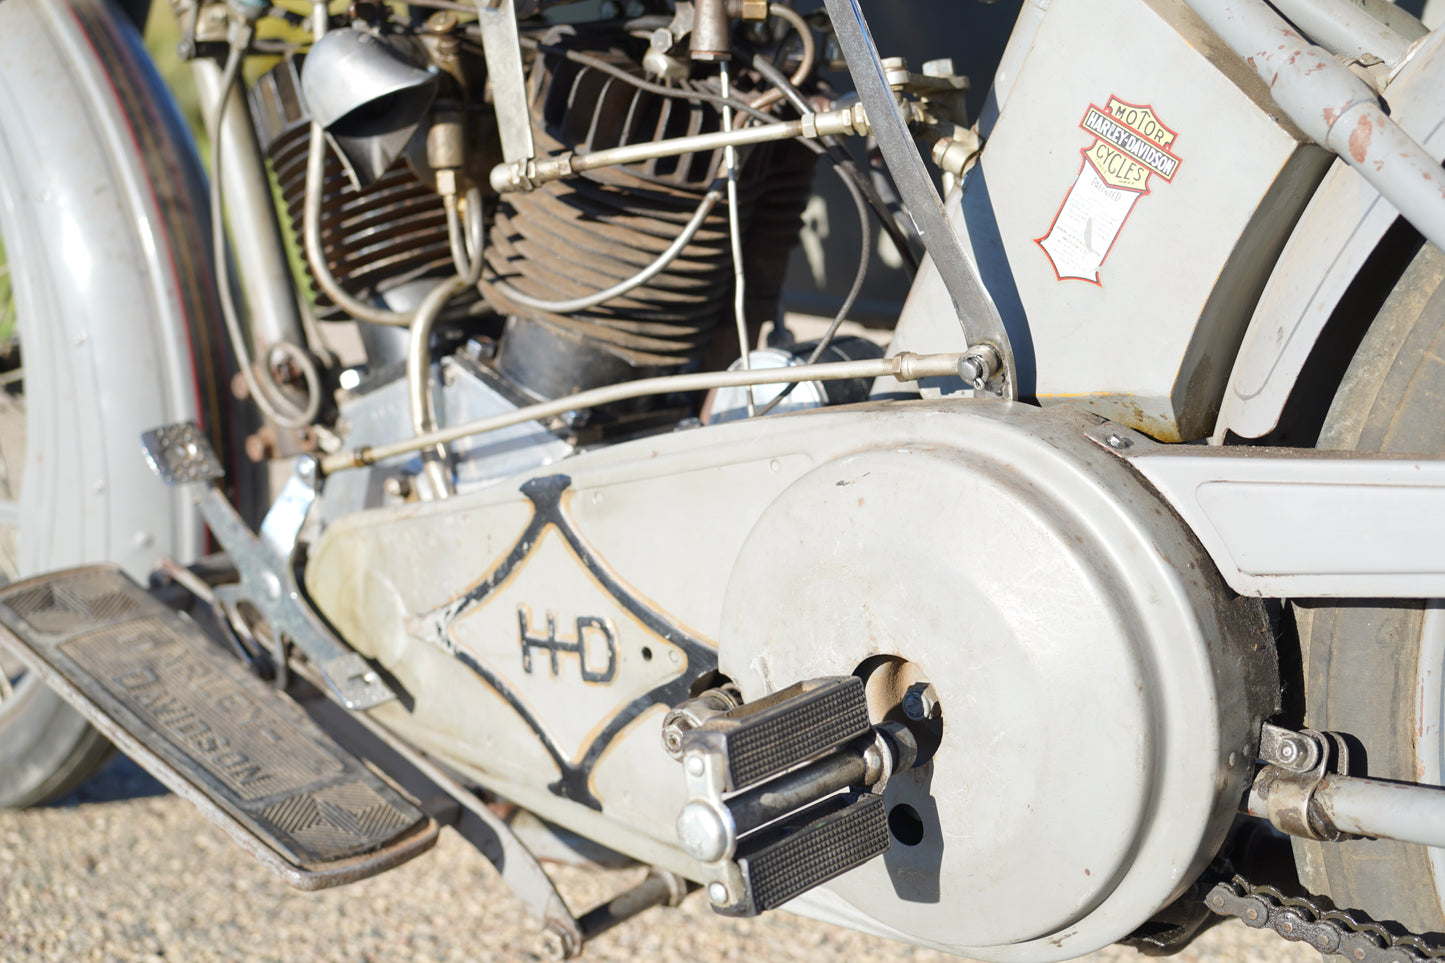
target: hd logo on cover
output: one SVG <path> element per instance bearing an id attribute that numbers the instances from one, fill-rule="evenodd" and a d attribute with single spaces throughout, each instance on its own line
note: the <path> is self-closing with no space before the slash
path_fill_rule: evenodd
<path id="1" fill-rule="evenodd" d="M 1100 284 L 1099 270 L 1138 200 L 1150 192 L 1150 177 L 1172 182 L 1182 161 L 1170 150 L 1178 134 L 1164 125 L 1151 107 L 1131 104 L 1111 96 L 1104 108 L 1090 103 L 1079 126 L 1095 140 L 1081 151 L 1084 159 L 1078 177 L 1066 196 L 1047 234 L 1035 240 L 1049 259 L 1059 280 L 1077 279 Z"/>

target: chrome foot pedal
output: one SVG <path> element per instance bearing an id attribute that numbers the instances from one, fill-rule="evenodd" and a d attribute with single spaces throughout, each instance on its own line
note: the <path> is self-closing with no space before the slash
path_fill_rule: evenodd
<path id="1" fill-rule="evenodd" d="M 780 904 L 885 852 L 890 842 L 882 796 L 865 788 L 880 789 L 892 773 L 912 766 L 917 748 L 905 727 L 871 725 L 861 680 L 850 676 L 809 680 L 725 712 L 714 714 L 682 734 L 682 757 L 689 798 L 678 818 L 678 837 L 685 850 L 705 865 L 707 895 L 717 913 L 751 917 Z M 687 716 L 687 703 L 668 717 Z"/>
<path id="2" fill-rule="evenodd" d="M 196 625 L 150 596 L 114 566 L 95 566 L 54 573 L 5 586 L 0 592 L 0 635 L 28 664 L 125 752 L 180 796 L 186 797 L 244 848 L 298 889 L 313 890 L 351 882 L 389 869 L 431 848 L 438 834 L 437 824 L 326 735 L 299 707 L 214 648 Z"/>

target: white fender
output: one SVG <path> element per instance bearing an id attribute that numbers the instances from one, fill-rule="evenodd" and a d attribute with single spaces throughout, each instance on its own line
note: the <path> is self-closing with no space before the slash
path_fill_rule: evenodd
<path id="1" fill-rule="evenodd" d="M 143 579 L 160 553 L 192 558 L 204 548 L 204 530 L 184 495 L 167 490 L 153 479 L 140 450 L 139 434 L 160 424 L 195 419 L 230 448 L 229 358 L 219 319 L 210 257 L 204 177 L 172 100 L 122 11 L 99 0 L 26 0 L 0 4 L 0 225 L 19 309 L 29 426 L 22 503 L 21 566 L 26 571 L 109 558 Z"/>
<path id="2" fill-rule="evenodd" d="M 1399 213 L 1343 161 L 1336 161 L 1298 222 L 1254 312 L 1228 382 L 1212 438 L 1222 443 L 1228 431 L 1245 438 L 1259 438 L 1274 429 L 1306 360 L 1340 300 Z M 1423 40 L 1385 92 L 1392 117 L 1436 159 L 1445 158 L 1445 120 L 1442 116 L 1441 84 L 1445 82 L 1445 33 L 1438 31 Z"/>

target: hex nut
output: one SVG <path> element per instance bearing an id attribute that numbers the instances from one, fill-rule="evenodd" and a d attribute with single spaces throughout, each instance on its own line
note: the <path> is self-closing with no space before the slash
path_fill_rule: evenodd
<path id="1" fill-rule="evenodd" d="M 576 955 L 577 949 L 573 935 L 558 923 L 548 923 L 541 937 L 541 947 L 543 955 L 548 959 L 555 961 L 563 961 L 571 958 Z"/>
<path id="2" fill-rule="evenodd" d="M 931 684 L 924 682 L 918 682 L 911 685 L 904 695 L 902 701 L 902 706 L 905 716 L 913 721 L 923 721 L 934 717 L 938 711 L 938 703 L 936 690 Z"/>

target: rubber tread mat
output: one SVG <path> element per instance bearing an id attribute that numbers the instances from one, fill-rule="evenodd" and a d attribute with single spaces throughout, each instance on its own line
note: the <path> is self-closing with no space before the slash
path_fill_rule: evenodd
<path id="1" fill-rule="evenodd" d="M 743 789 L 826 752 L 871 730 L 862 680 L 849 676 L 805 681 L 715 718 L 710 727 L 723 733 L 728 791 Z"/>
<path id="2" fill-rule="evenodd" d="M 753 915 L 779 907 L 788 900 L 870 860 L 889 848 L 890 841 L 883 797 L 870 793 L 838 795 L 788 819 L 784 828 L 759 832 L 757 840 L 746 839 L 739 845 L 738 862 L 751 898 L 740 915 Z"/>
<path id="3" fill-rule="evenodd" d="M 436 840 L 438 825 L 324 733 L 301 708 L 213 646 L 193 623 L 153 598 L 115 567 L 97 566 L 49 574 L 0 588 L 0 621 L 7 642 L 118 746 L 179 795 L 186 796 L 242 845 L 300 889 L 317 889 L 374 875 L 428 849 Z"/>

